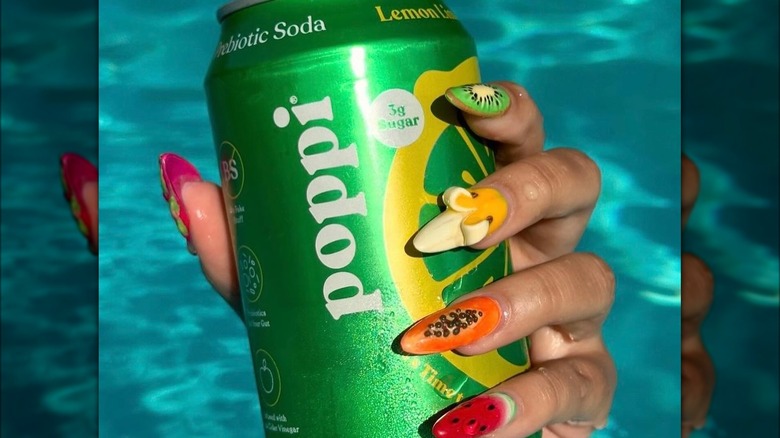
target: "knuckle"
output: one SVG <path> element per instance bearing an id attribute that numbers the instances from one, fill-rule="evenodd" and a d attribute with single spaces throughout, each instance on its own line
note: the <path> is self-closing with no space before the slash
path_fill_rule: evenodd
<path id="1" fill-rule="evenodd" d="M 603 303 L 603 307 L 607 309 L 611 308 L 615 298 L 616 282 L 616 277 L 614 272 L 610 265 L 601 257 L 593 253 L 582 253 L 578 255 L 583 258 L 583 264 L 585 267 L 587 274 L 592 280 L 594 284 L 593 290 L 598 294 L 599 301 Z"/>
<path id="2" fill-rule="evenodd" d="M 550 311 L 564 305 L 566 301 L 566 295 L 560 282 L 559 279 L 565 278 L 566 273 L 564 269 L 560 269 L 553 265 L 549 265 L 544 269 L 532 269 L 527 272 L 528 277 L 527 281 L 531 289 L 539 292 L 533 295 L 539 310 Z"/>
<path id="3" fill-rule="evenodd" d="M 693 206 L 698 196 L 700 184 L 700 175 L 697 167 L 693 162 L 683 157 L 682 165 L 681 182 L 682 180 L 681 200 L 683 208 L 688 209 Z"/>
<path id="4" fill-rule="evenodd" d="M 590 300 L 594 300 L 600 314 L 606 315 L 614 304 L 616 285 L 616 278 L 614 272 L 608 263 L 600 257 L 591 253 L 574 253 L 561 257 L 558 262 L 545 264 L 537 269 L 531 269 L 526 272 L 528 285 L 533 290 L 540 291 L 534 295 L 540 309 L 551 312 L 564 308 L 571 305 L 572 295 L 576 291 L 587 291 Z"/>
<path id="5" fill-rule="evenodd" d="M 600 365 L 601 375 L 604 380 L 604 384 L 600 385 L 605 389 L 605 399 L 610 400 L 613 398 L 618 378 L 616 365 L 614 359 L 604 346 L 600 356 Z"/>
<path id="6" fill-rule="evenodd" d="M 597 255 L 592 253 L 588 253 L 590 259 L 594 266 L 594 274 L 605 283 L 603 288 L 613 294 L 616 287 L 616 277 L 612 268 L 604 259 Z"/>
<path id="7" fill-rule="evenodd" d="M 533 159 L 529 159 L 523 164 L 528 167 L 528 182 L 533 185 L 541 197 L 547 197 L 556 192 L 564 186 L 566 175 L 566 169 L 557 165 L 554 161 L 549 159 L 549 152 L 543 152 L 533 157 Z"/>
<path id="8" fill-rule="evenodd" d="M 683 154 L 682 157 L 682 172 L 685 177 L 691 177 L 693 180 L 698 181 L 700 177 L 700 173 L 698 168 L 696 165 L 687 155 Z"/>
<path id="9" fill-rule="evenodd" d="M 543 138 L 545 134 L 544 121 L 544 117 L 540 110 L 536 105 L 532 103 L 529 110 L 530 114 L 526 115 L 529 122 L 526 127 L 526 135 L 533 131 L 538 131 Z"/>
<path id="10" fill-rule="evenodd" d="M 542 310 L 553 314 L 557 314 L 572 306 L 572 303 L 577 299 L 575 295 L 579 289 L 578 284 L 581 280 L 580 276 L 576 273 L 576 262 L 569 257 L 565 257 L 558 262 L 547 263 L 540 269 L 536 269 L 532 270 L 533 283 L 538 291 L 537 296 Z"/>
<path id="11" fill-rule="evenodd" d="M 531 99 L 530 93 L 526 87 L 520 84 L 515 83 L 511 83 L 512 85 L 515 89 L 517 93 L 530 99 Z"/>
<path id="12" fill-rule="evenodd" d="M 499 84 L 505 87 L 510 93 L 514 94 L 514 96 L 527 101 L 531 103 L 535 108 L 536 106 L 535 102 L 530 92 L 525 86 L 514 82 L 509 82 L 505 81 L 503 82 L 499 82 Z"/>
<path id="13" fill-rule="evenodd" d="M 557 148 L 549 151 L 540 153 L 523 161 L 521 165 L 523 171 L 518 173 L 527 175 L 526 182 L 533 185 L 539 194 L 554 202 L 553 198 L 562 196 L 569 198 L 572 190 L 580 194 L 576 205 L 590 206 L 595 202 L 601 191 L 601 172 L 596 162 L 582 152 L 575 149 L 565 148 Z"/>
<path id="14" fill-rule="evenodd" d="M 610 391 L 609 385 L 605 384 L 605 378 L 599 367 L 590 360 L 580 357 L 571 357 L 558 361 L 549 368 L 545 367 L 537 368 L 542 379 L 540 391 L 542 399 L 552 407 L 557 414 L 566 416 L 573 410 L 579 411 L 583 407 L 591 405 L 588 401 L 599 400 L 608 396 L 607 392 Z"/>
<path id="15" fill-rule="evenodd" d="M 516 125 L 520 133 L 527 135 L 536 128 L 541 128 L 543 133 L 543 126 L 544 118 L 542 113 L 529 91 L 524 86 L 511 82 L 500 82 L 499 84 L 505 87 L 513 96 L 513 103 L 517 105 L 518 115 L 518 123 Z M 504 139 L 507 140 L 514 138 L 514 134 Z"/>
<path id="16" fill-rule="evenodd" d="M 600 356 L 577 357 L 570 360 L 569 373 L 572 377 L 570 396 L 580 407 L 587 406 L 589 411 L 603 409 L 604 401 L 608 401 L 606 410 L 613 397 L 616 381 L 614 377 L 614 364 L 610 361 L 604 362 L 604 358 Z"/>
<path id="17" fill-rule="evenodd" d="M 596 387 L 596 382 L 598 379 L 599 373 L 595 366 L 589 361 L 579 358 L 570 359 L 569 370 L 572 379 L 573 395 L 576 400 L 581 401 L 585 400 L 593 391 Z"/>
<path id="18" fill-rule="evenodd" d="M 684 298 L 683 306 L 688 308 L 684 313 L 692 312 L 693 315 L 703 316 L 709 308 L 714 298 L 714 289 L 715 287 L 713 273 L 704 261 L 697 257 L 689 253 L 682 254 L 682 274 L 683 278 L 682 287 L 682 291 Z"/>
<path id="19" fill-rule="evenodd" d="M 714 285 L 712 271 L 705 261 L 697 256 L 690 253 L 685 253 L 682 260 L 683 264 L 689 264 L 695 275 L 699 275 L 706 285 L 710 288 Z"/>
<path id="20" fill-rule="evenodd" d="M 555 372 L 544 366 L 537 368 L 537 370 L 542 381 L 539 390 L 539 395 L 541 402 L 550 406 L 554 412 L 558 412 L 564 406 L 565 402 L 563 396 L 566 389 L 566 385 L 561 378 L 560 373 Z"/>
<path id="21" fill-rule="evenodd" d="M 566 165 L 576 170 L 576 173 L 582 175 L 583 180 L 591 181 L 600 187 L 601 181 L 601 171 L 597 163 L 589 156 L 580 150 L 572 148 L 559 148 L 560 152 L 563 156 L 563 161 L 565 161 Z"/>
<path id="22" fill-rule="evenodd" d="M 535 102 L 528 93 L 524 89 L 523 94 L 528 101 L 527 110 L 528 112 L 527 117 L 530 122 L 528 126 L 539 125 L 543 125 L 544 118 L 541 111 Z"/>

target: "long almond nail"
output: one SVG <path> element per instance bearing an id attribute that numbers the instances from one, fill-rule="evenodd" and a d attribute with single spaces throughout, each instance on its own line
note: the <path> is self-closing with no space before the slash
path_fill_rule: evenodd
<path id="1" fill-rule="evenodd" d="M 411 354 L 430 354 L 453 350 L 471 343 L 492 332 L 497 326 L 501 318 L 501 310 L 497 302 L 490 298 L 482 296 L 473 298 L 454 304 L 419 321 L 405 333 L 400 342 L 401 350 Z"/>
<path id="2" fill-rule="evenodd" d="M 510 105 L 511 99 L 507 90 L 500 86 L 491 84 L 471 84 L 450 88 L 445 93 L 445 98 L 460 110 L 473 115 L 483 117 L 496 117 L 506 112 Z"/>
<path id="3" fill-rule="evenodd" d="M 95 244 L 91 240 L 91 232 L 90 227 L 92 223 L 84 196 L 84 188 L 87 183 L 98 181 L 98 173 L 97 168 L 84 158 L 79 155 L 71 153 L 66 153 L 60 157 L 60 168 L 61 180 L 64 195 L 70 206 L 72 214 L 80 231 L 88 240 L 91 246 Z"/>
<path id="4" fill-rule="evenodd" d="M 451 187 L 444 192 L 442 199 L 447 209 L 428 223 L 419 231 L 413 240 L 414 248 L 423 253 L 432 253 L 444 251 L 454 248 L 476 244 L 501 226 L 507 217 L 508 206 L 506 201 L 499 191 L 491 188 L 478 188 L 469 190 L 458 187 Z"/>
<path id="5" fill-rule="evenodd" d="M 440 418 L 434 425 L 432 431 L 436 438 L 457 438 L 480 437 L 494 432 L 512 420 L 516 414 L 516 406 L 512 398 L 502 393 L 497 392 L 479 396 L 461 404 Z"/>
<path id="6" fill-rule="evenodd" d="M 179 231 L 187 241 L 187 247 L 190 252 L 195 254 L 194 247 L 191 241 L 190 226 L 190 221 L 183 201 L 182 190 L 186 183 L 196 181 L 202 181 L 200 174 L 194 166 L 183 158 L 175 154 L 169 153 L 165 153 L 159 156 L 160 173 L 162 189 L 164 198 L 168 203 L 171 215 L 175 222 Z"/>

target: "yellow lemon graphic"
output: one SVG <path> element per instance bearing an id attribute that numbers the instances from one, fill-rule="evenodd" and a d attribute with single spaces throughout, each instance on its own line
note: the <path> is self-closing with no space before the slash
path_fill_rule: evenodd
<path id="1" fill-rule="evenodd" d="M 414 254 L 409 242 L 422 225 L 439 213 L 438 196 L 451 185 L 467 187 L 476 183 L 494 170 L 494 158 L 491 150 L 477 141 L 467 128 L 457 121 L 457 111 L 441 98 L 449 87 L 478 82 L 479 76 L 477 58 L 469 58 L 451 71 L 429 71 L 420 76 L 415 85 L 414 94 L 422 106 L 424 113 L 425 127 L 420 137 L 412 144 L 397 150 L 388 177 L 388 190 L 384 204 L 384 233 L 390 270 L 402 303 L 412 320 L 416 321 L 440 309 L 459 296 L 485 285 L 510 272 L 508 251 L 505 243 L 483 251 L 461 249 L 433 255 Z M 485 387 L 492 387 L 514 374 L 520 373 L 530 366 L 524 341 L 480 356 L 466 357 L 447 352 L 441 355 L 455 367 Z"/>

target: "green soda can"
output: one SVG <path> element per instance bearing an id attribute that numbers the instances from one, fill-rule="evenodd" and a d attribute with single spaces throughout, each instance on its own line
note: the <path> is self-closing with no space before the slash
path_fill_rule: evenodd
<path id="1" fill-rule="evenodd" d="M 469 187 L 494 170 L 494 154 L 459 121 L 457 111 L 442 97 L 449 87 L 479 82 L 475 44 L 452 12 L 440 1 L 422 0 L 364 2 L 357 0 L 240 0 L 223 6 L 217 13 L 223 29 L 205 83 L 211 120 L 234 249 L 265 432 L 268 437 L 406 438 L 431 436 L 430 426 L 443 410 L 530 368 L 525 339 L 481 356 L 463 357 L 450 352 L 416 357 L 399 353 L 398 338 L 408 326 L 462 296 L 510 273 L 511 264 L 505 243 L 482 251 L 461 249 L 425 256 L 414 251 L 410 242 L 419 228 L 441 212 L 437 198 L 450 186 Z"/>

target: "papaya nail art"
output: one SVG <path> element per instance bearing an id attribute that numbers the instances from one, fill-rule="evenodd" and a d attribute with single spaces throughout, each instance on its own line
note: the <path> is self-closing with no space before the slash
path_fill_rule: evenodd
<path id="1" fill-rule="evenodd" d="M 472 84 L 449 88 L 445 93 L 445 98 L 452 104 L 462 111 L 476 116 L 485 117 L 496 117 L 506 112 L 510 105 L 511 99 L 508 91 L 504 88 L 500 86 L 491 84 Z"/>
<path id="2" fill-rule="evenodd" d="M 494 432 L 511 421 L 516 414 L 516 405 L 509 395 L 497 392 L 476 397 L 461 404 L 440 418 L 434 425 L 432 429 L 433 435 L 437 438 L 457 438 L 480 437 Z"/>
<path id="3" fill-rule="evenodd" d="M 60 157 L 60 173 L 64 196 L 69 204 L 73 216 L 81 233 L 88 239 L 91 247 L 95 244 L 91 240 L 92 233 L 90 229 L 92 223 L 84 196 L 84 188 L 87 183 L 98 181 L 98 173 L 97 168 L 84 158 L 79 155 L 72 153 L 66 153 Z"/>
<path id="4" fill-rule="evenodd" d="M 477 243 L 500 227 L 504 222 L 507 216 L 508 207 L 507 202 L 498 190 L 490 188 L 481 188 L 468 190 L 460 187 L 451 187 L 445 191 L 442 198 L 447 209 L 425 225 L 417 234 L 413 240 L 413 246 L 422 253 L 435 253 L 459 247 L 472 245 Z"/>
<path id="5" fill-rule="evenodd" d="M 494 331 L 501 319 L 501 310 L 497 302 L 490 298 L 482 296 L 469 299 L 452 305 L 440 311 L 423 318 L 406 331 L 400 342 L 401 349 L 407 353 L 420 355 L 438 353 L 453 350 L 471 343 Z"/>
<path id="6" fill-rule="evenodd" d="M 194 166 L 183 158 L 175 154 L 169 153 L 163 153 L 159 158 L 161 184 L 164 198 L 168 203 L 171 215 L 175 222 L 178 230 L 186 240 L 188 251 L 195 255 L 194 245 L 192 245 L 190 231 L 190 223 L 188 215 L 184 205 L 182 194 L 182 189 L 186 183 L 196 181 L 202 181 L 200 174 Z"/>

